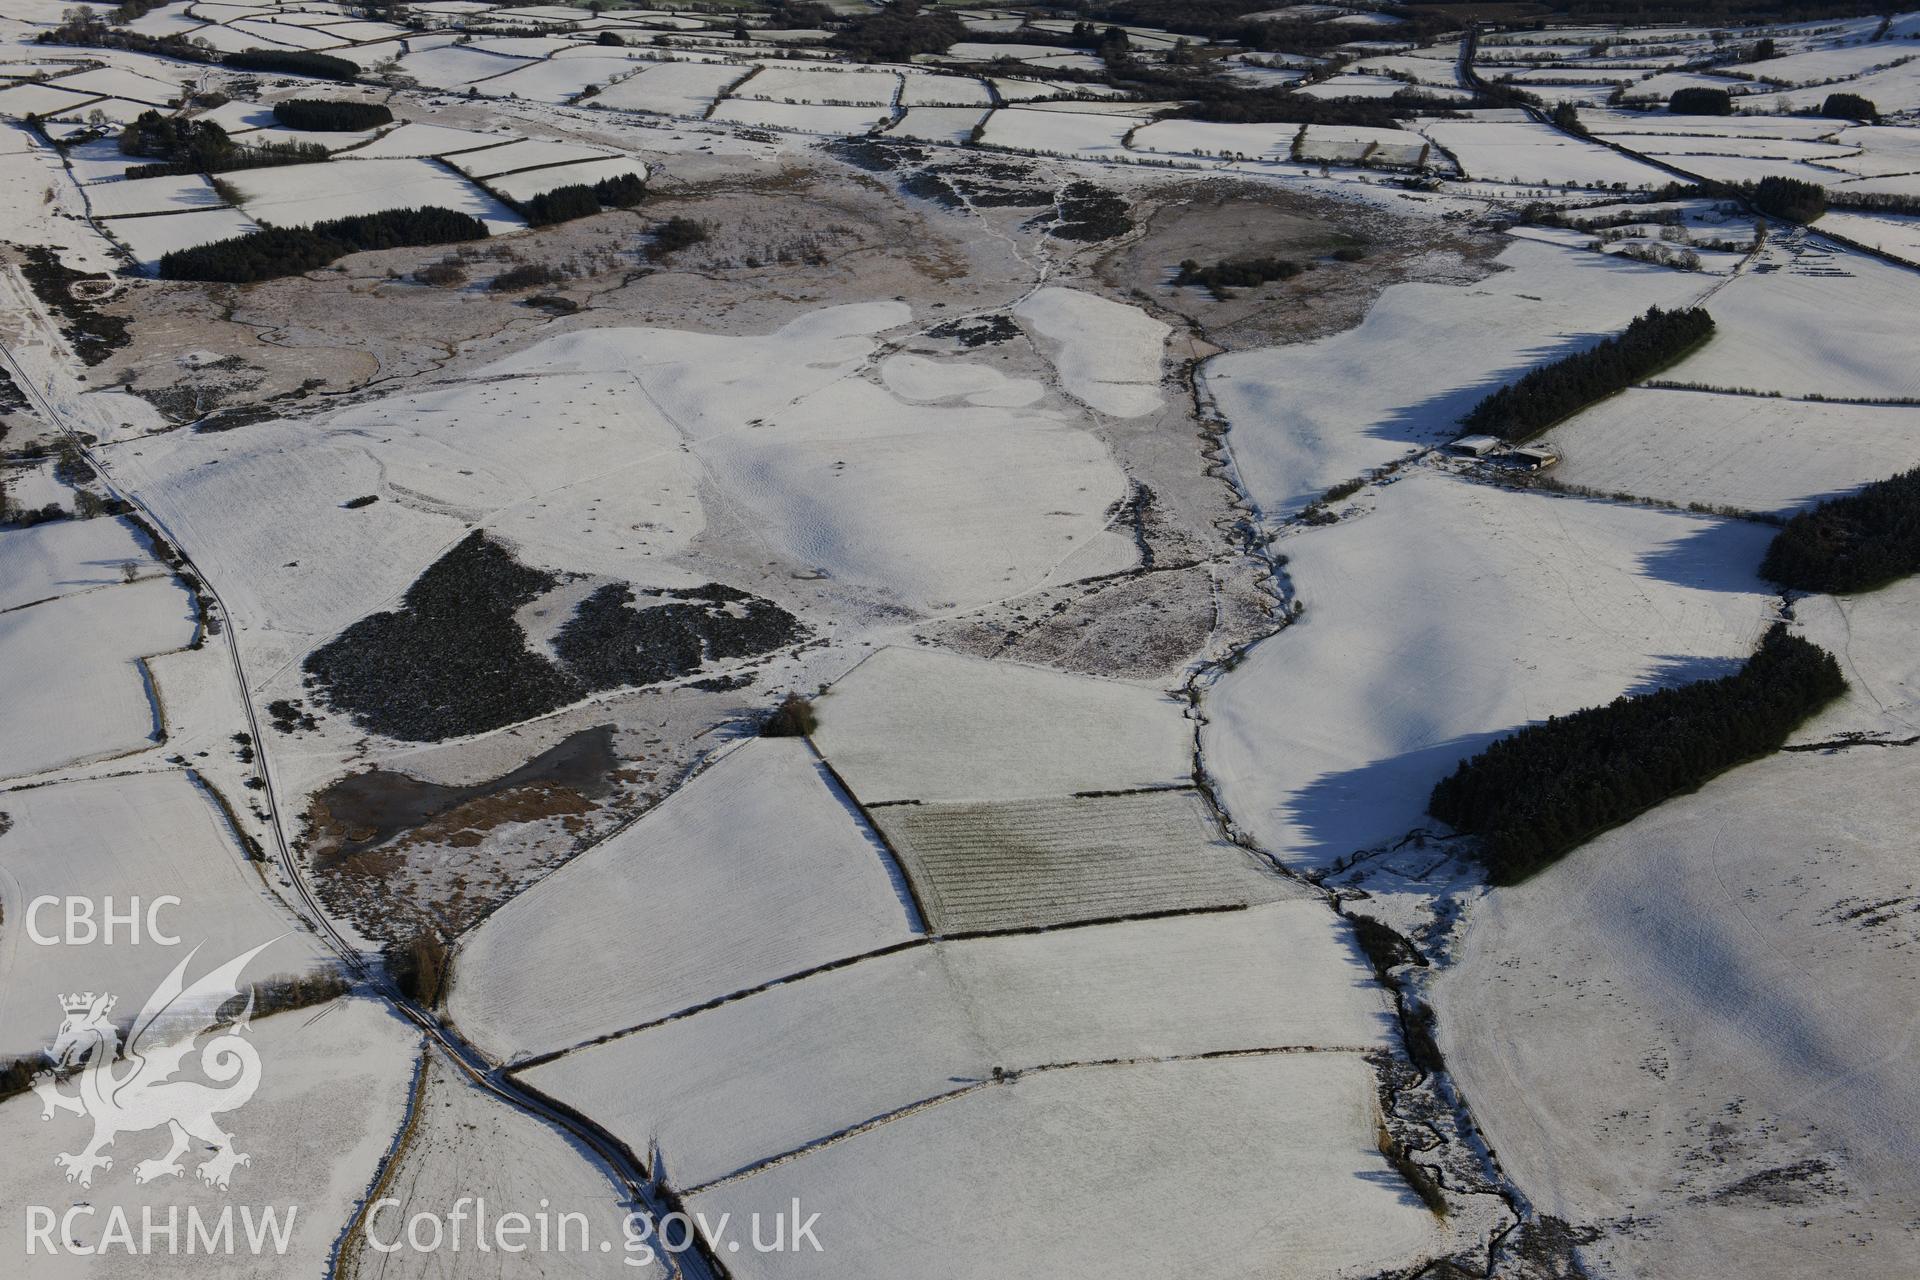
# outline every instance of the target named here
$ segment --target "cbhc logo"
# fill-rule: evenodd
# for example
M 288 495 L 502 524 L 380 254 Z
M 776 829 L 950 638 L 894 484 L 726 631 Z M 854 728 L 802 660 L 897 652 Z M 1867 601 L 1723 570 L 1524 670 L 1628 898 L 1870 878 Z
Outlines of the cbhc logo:
M 178 945 L 180 938 L 161 929 L 160 914 L 163 908 L 182 904 L 177 896 L 164 895 L 148 900 L 143 908 L 140 896 L 130 898 L 124 910 L 116 910 L 115 899 L 110 896 L 98 901 L 83 897 L 60 897 L 48 895 L 34 898 L 29 904 L 26 917 L 27 934 L 38 945 L 90 945 L 97 941 L 112 946 L 123 931 L 125 943 L 140 944 L 143 924 L 146 938 L 153 943 L 166 946 Z M 59 933 L 44 933 L 39 922 L 43 912 L 51 909 L 56 927 L 65 926 Z

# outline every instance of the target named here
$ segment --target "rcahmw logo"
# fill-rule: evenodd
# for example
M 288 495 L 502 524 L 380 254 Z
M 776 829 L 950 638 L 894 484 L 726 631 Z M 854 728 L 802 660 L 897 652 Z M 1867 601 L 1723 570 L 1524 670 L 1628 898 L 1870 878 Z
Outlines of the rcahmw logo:
M 276 938 L 224 964 L 187 986 L 183 978 L 199 947 L 186 956 L 153 993 L 133 1023 L 122 1051 L 119 1032 L 109 1019 L 117 999 L 111 994 L 88 992 L 59 997 L 65 1018 L 49 1054 L 55 1069 L 38 1074 L 31 1084 L 43 1103 L 43 1121 L 63 1111 L 93 1119 L 93 1139 L 80 1151 L 55 1156 L 68 1181 L 89 1188 L 97 1172 L 113 1170 L 114 1160 L 103 1152 L 122 1134 L 166 1127 L 172 1144 L 160 1157 L 140 1160 L 132 1170 L 138 1184 L 184 1175 L 181 1158 L 192 1145 L 212 1152 L 194 1171 L 209 1186 L 225 1192 L 236 1167 L 252 1164 L 214 1117 L 240 1109 L 253 1097 L 262 1075 L 258 1054 L 245 1036 L 253 1007 L 251 993 L 238 1017 L 198 1049 L 197 1068 L 209 1083 L 173 1079 L 204 1034 L 219 1027 L 218 1009 L 241 996 L 239 973 Z M 61 1089 L 70 1079 L 77 1089 L 71 1095 Z
M 277 1208 L 223 1205 L 218 1214 L 206 1214 L 197 1206 L 141 1207 L 138 1227 L 123 1207 L 114 1205 L 102 1214 L 92 1205 L 80 1204 L 59 1213 L 47 1206 L 26 1207 L 26 1255 L 65 1253 L 86 1256 L 119 1252 L 130 1256 L 179 1255 L 231 1255 L 241 1251 L 257 1256 L 268 1253 L 284 1255 L 289 1246 L 298 1208 L 289 1205 L 282 1214 Z M 102 1215 L 106 1221 L 97 1239 L 86 1239 L 87 1229 Z M 236 1217 L 241 1227 L 238 1235 L 235 1231 Z

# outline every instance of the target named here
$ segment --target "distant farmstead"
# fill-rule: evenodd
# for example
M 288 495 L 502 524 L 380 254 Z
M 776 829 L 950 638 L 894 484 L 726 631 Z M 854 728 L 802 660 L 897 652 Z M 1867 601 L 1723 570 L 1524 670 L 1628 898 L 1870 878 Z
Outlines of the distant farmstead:
M 1556 465 L 1561 459 L 1557 451 L 1549 447 L 1539 445 L 1511 446 L 1497 436 L 1478 434 L 1459 438 L 1445 446 L 1448 453 L 1459 458 L 1490 462 L 1502 466 L 1529 472 L 1541 471 Z

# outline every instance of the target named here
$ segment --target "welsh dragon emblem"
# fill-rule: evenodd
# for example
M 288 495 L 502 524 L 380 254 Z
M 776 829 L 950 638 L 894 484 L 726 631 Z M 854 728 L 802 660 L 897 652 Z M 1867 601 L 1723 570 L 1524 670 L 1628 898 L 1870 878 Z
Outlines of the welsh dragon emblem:
M 187 986 L 183 978 L 199 947 L 182 960 L 152 994 L 131 1027 L 122 1052 L 119 1030 L 108 1020 L 117 1000 L 112 994 L 76 993 L 59 998 L 65 1017 L 49 1055 L 55 1068 L 36 1076 L 32 1086 L 43 1102 L 43 1120 L 51 1120 L 57 1110 L 93 1118 L 94 1136 L 81 1153 L 55 1156 L 68 1181 L 89 1188 L 97 1170 L 112 1170 L 114 1159 L 102 1153 L 119 1135 L 167 1126 L 172 1144 L 162 1157 L 138 1161 L 133 1170 L 136 1183 L 184 1175 L 180 1157 L 196 1142 L 214 1153 L 197 1167 L 197 1176 L 214 1188 L 226 1190 L 235 1167 L 251 1164 L 251 1157 L 239 1152 L 214 1117 L 243 1107 L 256 1092 L 261 1072 L 258 1053 L 244 1037 L 253 1008 L 251 993 L 239 1016 L 198 1049 L 198 1071 L 214 1084 L 172 1079 L 203 1034 L 221 1026 L 216 1012 L 241 994 L 237 976 L 271 941 L 245 953 Z M 78 1093 L 66 1094 L 59 1087 L 71 1076 Z

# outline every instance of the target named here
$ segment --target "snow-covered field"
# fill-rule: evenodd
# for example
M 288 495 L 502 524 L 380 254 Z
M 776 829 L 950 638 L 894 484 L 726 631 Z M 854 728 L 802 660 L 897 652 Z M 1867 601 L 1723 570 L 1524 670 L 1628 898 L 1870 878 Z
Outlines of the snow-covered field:
M 168 252 L 246 235 L 260 229 L 260 224 L 239 209 L 222 207 L 191 212 L 115 219 L 106 228 L 143 265 L 155 264 Z
M 1209 691 L 1202 743 L 1226 805 L 1265 847 L 1301 868 L 1319 867 L 1422 826 L 1429 791 L 1457 762 L 1523 724 L 1608 701 L 1625 692 L 1722 674 L 1751 651 L 1771 617 L 1768 592 L 1754 574 L 1773 530 L 1761 525 L 1514 492 L 1418 470 L 1379 491 L 1376 509 L 1287 543 L 1289 573 L 1306 608 L 1302 620 L 1261 644 Z
M 883 126 L 892 119 L 891 109 L 883 106 L 857 106 L 796 104 L 750 99 L 729 98 L 719 103 L 708 118 L 722 122 L 828 135 L 861 135 Z
M 525 200 L 559 187 L 571 185 L 591 185 L 610 179 L 629 175 L 644 179 L 648 173 L 645 163 L 624 155 L 530 169 L 487 179 L 487 185 L 494 191 L 510 200 Z
M 760 740 L 735 750 L 634 826 L 587 853 L 504 908 L 461 948 L 449 1009 L 466 1034 L 503 1059 L 555 1049 L 674 1014 L 726 995 L 840 959 L 898 944 L 916 933 L 912 906 L 885 853 L 802 741 Z
M 168 771 L 63 783 L 7 793 L 0 805 L 11 817 L 11 829 L 0 837 L 0 905 L 7 923 L 0 944 L 0 1058 L 26 1055 L 51 1045 L 62 1016 L 57 997 L 70 991 L 110 991 L 119 996 L 122 1014 L 132 1016 L 180 959 L 199 946 L 201 972 L 278 938 L 248 969 L 248 981 L 304 972 L 315 965 L 320 947 L 275 904 L 254 864 L 247 862 L 215 800 L 184 773 Z M 123 916 L 140 902 L 139 938 L 122 922 L 110 944 L 104 937 L 87 944 L 85 926 L 67 930 L 64 903 L 69 896 L 89 900 L 96 925 L 105 927 L 104 898 Z M 162 905 L 151 919 L 175 944 L 149 937 L 147 910 L 157 899 L 172 895 L 178 905 Z M 28 917 L 33 900 L 48 896 L 61 900 Z M 42 944 L 29 936 L 29 926 L 41 934 L 75 942 Z
M 1306 1045 L 1360 1050 L 1381 1043 L 1391 1021 L 1378 991 L 1361 982 L 1366 970 L 1318 903 L 1289 902 L 1243 911 L 924 945 L 824 972 L 576 1052 L 525 1073 L 532 1084 L 606 1122 L 633 1146 L 657 1142 L 678 1184 L 696 1187 L 898 1109 L 984 1083 L 996 1067 L 1014 1073 L 1058 1063 L 1207 1054 Z M 1298 980 L 1285 985 L 1236 981 L 1247 971 L 1289 972 Z M 653 1082 L 645 1091 L 626 1087 L 635 1078 Z
M 1026 297 L 1013 309 L 1016 316 L 1044 341 L 1066 392 L 1091 408 L 1116 417 L 1131 418 L 1152 413 L 1164 404 L 1158 380 L 1169 328 L 1140 309 L 1078 290 L 1046 287 Z
M 464 1239 L 460 1251 L 406 1248 L 407 1221 L 418 1212 L 448 1213 L 466 1197 L 471 1213 L 479 1201 L 492 1221 L 514 1212 L 550 1226 L 549 1248 L 495 1256 L 495 1266 L 506 1275 L 539 1278 L 626 1276 L 657 1280 L 670 1274 L 658 1259 L 648 1262 L 640 1247 L 628 1248 L 625 1205 L 604 1173 L 560 1133 L 477 1089 L 439 1052 L 427 1053 L 426 1080 L 412 1130 L 382 1188 L 382 1198 L 393 1200 L 343 1241 L 341 1275 L 358 1280 L 456 1280 L 474 1273 L 475 1240 Z
M 919 106 L 908 108 L 897 123 L 885 131 L 887 136 L 958 145 L 967 141 L 975 128 L 987 117 L 983 108 L 958 106 Z
M 1473 178 L 1527 184 L 1557 185 L 1563 183 L 1651 189 L 1666 185 L 1671 177 L 1659 169 L 1533 122 L 1440 121 L 1423 124 L 1421 132 L 1457 160 L 1465 174 Z
M 239 193 L 246 213 L 260 222 L 293 226 L 385 210 L 434 206 L 468 214 L 481 220 L 495 234 L 525 225 L 510 209 L 439 164 L 426 159 L 394 158 L 365 160 L 345 159 L 314 165 L 296 165 L 241 171 L 226 177 Z
M 266 429 L 170 437 L 128 460 L 162 505 L 238 583 L 230 601 L 253 642 L 296 653 L 392 598 L 462 534 L 462 521 L 492 516 L 532 563 L 694 586 L 672 560 L 705 525 L 699 474 L 762 512 L 764 534 L 796 564 L 910 603 L 988 601 L 1051 579 L 1128 568 L 1136 555 L 1129 538 L 1107 530 L 1106 509 L 1125 494 L 1125 479 L 1097 438 L 1057 412 L 905 403 L 873 382 L 847 377 L 872 354 L 875 332 L 906 320 L 905 307 L 881 303 L 825 310 L 763 337 L 731 337 L 631 328 L 565 334 L 481 370 L 472 382 L 344 410 L 304 430 L 297 448 Z M 238 571 L 297 544 L 305 572 L 296 579 Z M 351 511 L 341 503 L 397 484 L 413 499 Z M 649 479 L 641 491 L 604 458 L 616 441 Z M 545 520 L 532 495 L 565 488 L 569 502 Z M 603 519 L 586 528 L 567 515 L 598 501 Z M 979 500 L 990 476 L 994 501 Z M 502 378 L 538 368 L 539 378 Z
M 1029 152 L 1096 157 L 1120 152 L 1125 137 L 1142 122 L 1128 117 L 1077 111 L 1051 111 L 1032 108 L 1002 108 L 989 117 L 981 141 L 988 145 Z
M 121 565 L 132 560 L 138 572 L 152 568 L 146 548 L 131 526 L 121 519 L 101 518 L 86 520 L 62 520 L 7 532 L 5 556 L 0 556 L 0 615 L 42 601 L 123 583 Z
M 1634 389 L 1600 403 L 1552 431 L 1547 440 L 1565 456 L 1558 478 L 1601 491 L 1783 514 L 1920 464 L 1920 416 L 1909 406 L 1841 404 L 1655 389 Z
M 751 78 L 732 91 L 735 97 L 779 102 L 825 104 L 847 106 L 887 106 L 893 103 L 900 91 L 901 77 L 892 71 L 807 68 L 767 65 Z
M 1663 375 L 1673 380 L 1798 395 L 1865 398 L 1920 397 L 1920 371 L 1905 335 L 1920 318 L 1920 295 L 1916 295 L 1910 270 L 1830 247 L 1811 237 L 1786 268 L 1769 274 L 1747 274 L 1729 283 L 1709 304 L 1717 323 L 1716 338 Z
M 221 202 L 206 176 L 194 175 L 140 179 L 98 185 L 88 190 L 87 197 L 95 216 L 105 218 L 139 214 L 160 214 L 218 206 Z
M 1397 1188 L 1374 1139 L 1372 1075 L 1354 1054 L 1270 1054 L 1217 1060 L 1131 1063 L 1022 1075 L 926 1108 L 689 1198 L 695 1210 L 769 1213 L 799 1194 L 835 1228 L 819 1253 L 735 1255 L 739 1276 L 895 1278 L 903 1255 L 942 1258 L 944 1275 L 969 1280 L 1002 1275 L 1006 1256 L 1020 1257 L 1040 1275 L 1090 1275 L 1136 1270 L 1171 1274 L 1191 1266 L 1221 1276 L 1305 1277 L 1367 1273 L 1415 1260 L 1440 1243 L 1443 1228 L 1417 1201 Z M 1182 1231 L 1142 1225 L 1170 1222 L 1187 1224 Z
M 456 155 L 448 163 L 469 177 L 486 178 L 507 173 L 572 163 L 607 159 L 612 153 L 600 149 L 572 144 L 532 140 L 522 140 L 505 145 Z
M 594 101 L 609 107 L 674 115 L 702 115 L 711 107 L 720 94 L 743 77 L 748 69 L 733 64 L 696 62 L 653 65 L 605 87 Z
M 992 103 L 992 95 L 985 82 L 970 77 L 926 75 L 903 76 L 900 100 L 907 107 L 971 106 L 986 107 Z
M 1458 963 L 1438 986 L 1441 1045 L 1489 1140 L 1524 1193 L 1577 1228 L 1631 1215 L 1635 1230 L 1608 1236 L 1597 1251 L 1624 1274 L 1719 1275 L 1761 1271 L 1825 1271 L 1841 1255 L 1848 1275 L 1891 1279 L 1911 1272 L 1910 1227 L 1920 1203 L 1910 1173 L 1920 1152 L 1920 1111 L 1907 1069 L 1916 1028 L 1916 974 L 1910 959 L 1920 934 L 1909 847 L 1920 813 L 1907 752 L 1863 747 L 1829 754 L 1783 754 L 1732 772 L 1591 843 L 1521 886 L 1499 889 L 1471 911 Z
M 1920 739 L 1920 652 L 1910 643 L 1913 620 L 1920 612 L 1920 583 L 1910 577 L 1874 592 L 1855 596 L 1812 596 L 1795 602 L 1795 630 L 1837 657 L 1848 680 L 1848 693 L 1804 723 L 1794 739 L 1801 744 L 1826 742 L 1852 734 L 1886 740 Z
M 1194 790 L 1158 790 L 1117 795 L 976 803 L 914 803 L 874 809 L 873 820 L 899 855 L 933 929 L 949 934 L 1018 928 L 1046 928 L 1068 923 L 1136 916 L 1160 911 L 1209 909 L 1261 902 L 1287 893 L 1286 884 L 1273 878 L 1245 850 L 1222 837 L 1205 800 Z
M 195 635 L 194 608 L 188 595 L 170 578 L 155 577 L 62 597 L 0 615 L 0 647 L 7 655 L 4 700 L 0 700 L 0 778 L 10 778 L 138 750 L 159 738 L 161 712 L 149 692 L 140 659 L 186 645 Z
M 897 646 L 879 651 L 842 679 L 818 702 L 820 749 L 863 802 L 1005 800 L 1184 785 L 1191 780 L 1191 730 L 1175 700 L 1147 687 Z
M 1400 284 L 1385 291 L 1358 327 L 1318 341 L 1221 355 L 1204 365 L 1205 385 L 1230 423 L 1229 442 L 1237 468 L 1263 512 L 1273 518 L 1289 514 L 1342 480 L 1458 433 L 1457 419 L 1482 396 L 1536 362 L 1568 354 L 1620 329 L 1649 305 L 1675 306 L 1695 297 L 1702 286 L 1680 273 L 1522 240 L 1501 253 L 1502 271 L 1472 285 Z M 1716 303 L 1711 310 L 1732 320 L 1733 308 Z
M 246 1033 L 261 1061 L 258 1090 L 244 1108 L 219 1119 L 250 1162 L 234 1171 L 228 1191 L 215 1190 L 195 1177 L 205 1149 L 195 1146 L 181 1158 L 182 1175 L 136 1184 L 136 1165 L 165 1155 L 170 1141 L 164 1126 L 125 1132 L 108 1148 L 114 1164 L 87 1189 L 63 1181 L 53 1154 L 82 1150 L 94 1128 L 88 1120 L 63 1113 L 43 1122 L 39 1098 L 29 1093 L 0 1103 L 0 1139 L 11 1156 L 0 1175 L 0 1193 L 11 1206 L 43 1206 L 74 1225 L 72 1241 L 97 1253 L 49 1249 L 43 1241 L 30 1259 L 26 1214 L 17 1209 L 0 1224 L 0 1252 L 25 1264 L 21 1274 L 67 1280 L 128 1274 L 130 1255 L 143 1275 L 249 1280 L 264 1273 L 323 1274 L 339 1235 L 376 1174 L 406 1112 L 419 1035 L 378 1001 L 350 999 L 255 1020 Z M 211 1232 L 230 1210 L 235 1247 L 189 1249 L 190 1212 L 196 1212 Z M 286 1231 L 284 1251 L 264 1232 L 258 1254 L 249 1248 L 243 1213 L 258 1225 L 270 1209 Z M 178 1247 L 169 1251 L 164 1233 L 143 1238 L 143 1209 L 162 1230 L 173 1215 Z M 131 1226 L 131 1247 L 108 1234 L 116 1208 Z M 145 990 L 125 992 L 127 1003 L 145 999 Z M 50 993 L 45 1005 L 59 1013 Z

